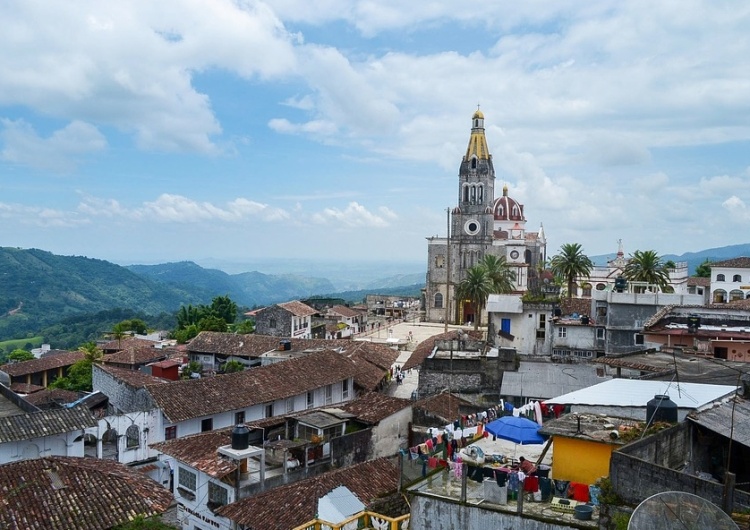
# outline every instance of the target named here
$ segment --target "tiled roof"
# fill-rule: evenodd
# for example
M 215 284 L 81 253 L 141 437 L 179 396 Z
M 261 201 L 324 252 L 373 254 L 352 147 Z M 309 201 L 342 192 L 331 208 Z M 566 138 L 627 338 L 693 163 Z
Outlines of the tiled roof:
M 72 352 L 65 352 L 36 359 L 17 363 L 11 363 L 0 366 L 1 370 L 7 373 L 12 377 L 17 377 L 57 368 L 70 366 L 85 357 L 85 353 L 80 351 L 74 351 Z
M 318 311 L 311 307 L 299 301 L 284 302 L 286 303 L 276 304 L 280 307 L 288 311 L 296 316 L 310 316 L 318 313 Z
M 341 381 L 357 374 L 357 368 L 353 362 L 332 351 L 320 351 L 302 357 L 230 374 L 191 380 L 184 380 L 158 385 L 149 385 L 148 389 L 157 405 L 172 423 L 226 411 L 242 409 L 258 404 L 267 403 L 302 394 L 308 391 Z
M 750 268 L 750 257 L 738 257 L 732 259 L 716 262 L 710 264 L 711 268 L 716 268 L 720 267 L 727 268 L 741 268 L 743 269 Z
M 336 305 L 331 307 L 329 311 L 345 317 L 350 317 L 350 318 L 359 316 L 361 313 L 358 311 L 346 306 L 342 305 Z
M 102 364 L 98 364 L 94 367 L 104 371 L 115 377 L 117 379 L 133 387 L 138 388 L 144 387 L 148 385 L 163 383 L 168 383 L 169 381 L 165 379 L 152 376 L 144 372 L 115 367 Z
M 687 286 L 698 286 L 709 287 L 711 282 L 711 278 L 699 277 L 688 277 L 687 282 Z
M 104 355 L 102 359 L 103 363 L 110 363 L 134 365 L 139 364 L 144 364 L 156 361 L 162 360 L 168 357 L 168 351 L 163 349 L 157 349 L 152 346 L 132 345 L 128 344 L 124 349 L 115 353 Z
M 589 315 L 591 311 L 591 298 L 571 298 L 563 297 L 560 301 L 560 306 L 563 316 L 567 316 L 576 313 L 579 315 Z
M 151 445 L 151 447 L 156 450 L 172 457 L 215 478 L 221 478 L 236 470 L 236 463 L 230 459 L 219 455 L 217 451 L 219 447 L 231 444 L 231 428 L 192 435 Z
M 18 461 L 0 466 L 0 528 L 11 530 L 95 530 L 108 529 L 130 520 L 139 514 L 148 517 L 165 512 L 172 501 L 171 493 L 153 480 L 114 461 L 91 458 L 57 457 L 44 458 Z
M 341 353 L 356 364 L 356 372 L 354 380 L 356 386 L 367 391 L 371 391 L 376 390 L 389 370 L 398 357 L 399 353 L 384 345 L 376 344 L 364 341 L 347 342 L 347 348 Z
M 36 406 L 40 407 L 54 403 L 71 403 L 77 400 L 79 397 L 78 393 L 73 391 L 61 389 L 45 389 L 26 396 L 25 395 L 24 399 Z
M 378 498 L 395 491 L 398 486 L 398 469 L 392 461 L 382 458 L 326 473 L 253 496 L 223 507 L 216 512 L 220 515 L 245 526 L 249 530 L 287 530 L 300 525 L 314 518 L 317 511 L 318 500 L 335 488 L 343 485 L 354 493 L 359 500 L 368 505 Z
M 460 335 L 466 334 L 473 339 L 478 340 L 482 339 L 482 331 L 451 330 L 446 333 L 437 334 L 424 340 L 418 344 L 407 361 L 402 365 L 402 370 L 406 370 L 418 367 L 432 352 L 435 346 L 435 342 L 442 340 L 458 339 Z
M 421 408 L 433 416 L 437 416 L 450 422 L 461 415 L 460 407 L 471 407 L 475 406 L 471 402 L 467 401 L 452 393 L 441 393 L 436 395 L 419 400 L 414 404 L 414 408 Z
M 239 356 L 252 358 L 257 357 L 270 351 L 278 349 L 281 340 L 289 340 L 294 351 L 319 348 L 337 348 L 349 343 L 349 341 L 336 341 L 317 339 L 296 339 L 254 334 L 240 335 L 229 333 L 203 331 L 187 345 L 187 350 L 192 353 L 208 353 Z
M 370 392 L 354 400 L 341 405 L 340 408 L 347 412 L 355 415 L 357 419 L 363 422 L 371 424 L 375 424 L 392 415 L 405 409 L 410 408 L 412 404 L 410 400 L 398 398 L 375 392 Z
M 14 392 L 20 394 L 30 394 L 41 391 L 45 389 L 45 387 L 38 385 L 23 383 L 17 383 L 15 382 L 10 385 L 10 389 Z
M 13 415 L 0 418 L 0 443 L 26 440 L 74 431 L 96 426 L 97 422 L 88 410 L 76 407 L 69 409 L 59 409 Z

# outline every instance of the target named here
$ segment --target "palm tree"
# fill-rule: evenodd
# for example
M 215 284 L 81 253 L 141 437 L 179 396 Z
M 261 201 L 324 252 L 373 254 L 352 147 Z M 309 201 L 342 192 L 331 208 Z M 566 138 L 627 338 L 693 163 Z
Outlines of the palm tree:
M 568 298 L 572 298 L 573 294 L 573 288 L 576 278 L 588 278 L 593 267 L 593 263 L 582 251 L 582 246 L 577 243 L 567 243 L 560 246 L 560 253 L 556 255 L 552 258 L 550 263 L 552 272 L 557 276 L 564 278 L 567 282 L 568 290 Z
M 509 267 L 504 257 L 498 257 L 487 253 L 479 265 L 484 268 L 492 284 L 492 293 L 499 294 L 507 294 L 512 292 L 515 288 L 514 283 L 516 276 L 515 272 Z
M 657 253 L 653 250 L 641 251 L 637 250 L 631 256 L 623 272 L 623 276 L 629 281 L 644 282 L 655 285 L 663 292 L 669 286 L 669 271 Z
M 461 300 L 468 300 L 472 306 L 475 315 L 474 330 L 478 330 L 481 318 L 481 312 L 485 305 L 488 297 L 493 292 L 493 283 L 487 271 L 483 266 L 477 265 L 467 270 L 467 275 L 458 285 L 456 291 L 457 298 Z

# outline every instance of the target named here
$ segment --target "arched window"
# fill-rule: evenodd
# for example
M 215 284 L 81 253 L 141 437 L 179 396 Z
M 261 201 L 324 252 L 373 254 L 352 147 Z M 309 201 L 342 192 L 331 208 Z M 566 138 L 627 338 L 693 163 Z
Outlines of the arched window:
M 127 428 L 126 433 L 126 448 L 134 448 L 139 446 L 139 436 L 140 432 L 137 425 L 132 425 Z
M 725 275 L 723 274 L 717 274 L 716 281 L 725 281 Z
M 586 282 L 587 283 L 582 284 L 582 296 L 585 297 L 591 297 L 592 291 L 592 286 L 590 283 Z
M 477 167 L 477 161 L 476 157 L 473 157 L 471 163 L 471 167 L 472 169 L 476 169 Z
M 434 308 L 438 309 L 442 309 L 443 307 L 443 297 L 442 293 L 436 293 L 434 296 Z
M 484 203 L 483 202 L 483 186 L 481 185 L 478 186 L 477 198 L 477 202 L 480 204 Z
M 473 204 L 476 200 L 476 186 L 471 186 L 470 191 L 470 200 Z
M 464 185 L 463 190 L 463 202 L 468 202 L 469 200 L 469 190 L 467 185 Z
M 741 300 L 745 298 L 744 292 L 738 289 L 733 289 L 729 294 L 729 301 Z
M 517 205 L 514 205 L 512 209 L 512 216 L 517 217 L 519 216 L 519 211 L 520 211 Z
M 504 214 L 504 209 L 501 203 L 497 207 L 497 213 L 499 217 L 502 217 Z
M 725 290 L 721 289 L 718 289 L 713 292 L 713 294 L 712 298 L 714 303 L 726 303 L 727 301 L 727 294 Z
M 733 278 L 733 282 L 741 282 L 742 280 L 741 275 L 734 275 Z

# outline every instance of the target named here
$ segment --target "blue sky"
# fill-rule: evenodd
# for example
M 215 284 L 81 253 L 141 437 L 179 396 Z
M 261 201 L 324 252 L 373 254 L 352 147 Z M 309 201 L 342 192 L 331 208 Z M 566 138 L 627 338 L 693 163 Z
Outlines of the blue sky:
M 550 255 L 566 242 L 581 242 L 588 254 L 614 253 L 621 237 L 627 252 L 650 249 L 674 254 L 750 241 L 750 6 L 737 1 L 523 2 L 272 0 L 265 2 L 208 0 L 107 2 L 18 0 L 0 4 L 0 244 L 110 260 L 122 264 L 211 259 L 239 262 L 292 255 L 304 259 L 426 261 L 426 236 L 445 234 L 445 209 L 457 203 L 457 170 L 468 139 L 471 115 L 480 102 L 500 187 L 524 204 L 530 230 L 544 224 Z

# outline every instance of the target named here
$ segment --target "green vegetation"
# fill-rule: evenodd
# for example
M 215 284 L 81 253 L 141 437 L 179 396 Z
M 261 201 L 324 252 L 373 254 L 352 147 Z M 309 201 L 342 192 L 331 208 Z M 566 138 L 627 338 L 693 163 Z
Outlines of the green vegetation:
M 79 350 L 86 354 L 83 359 L 75 363 L 70 367 L 66 376 L 57 379 L 50 384 L 49 388 L 57 388 L 80 392 L 90 392 L 93 390 L 92 381 L 92 365 L 101 360 L 103 353 L 92 341 L 79 347 Z
M 203 369 L 201 364 L 196 361 L 191 361 L 186 365 L 185 365 L 183 369 L 181 374 L 183 379 L 190 379 L 192 373 L 202 374 Z
M 35 356 L 29 351 L 22 349 L 16 349 L 11 352 L 7 357 L 7 362 L 21 362 L 35 359 Z
M 567 297 L 572 299 L 574 286 L 576 278 L 589 278 L 594 263 L 583 253 L 581 244 L 575 243 L 567 243 L 560 246 L 560 253 L 554 256 L 551 260 L 550 264 L 552 273 L 562 278 L 567 282 Z
M 113 530 L 175 530 L 175 527 L 165 524 L 157 517 L 152 517 L 146 518 L 143 516 L 139 515 L 131 521 L 116 526 Z
M 694 277 L 698 277 L 711 278 L 711 267 L 712 261 L 706 258 L 701 264 L 697 266 L 695 270 Z
M 231 373 L 240 372 L 244 370 L 245 366 L 241 362 L 233 360 L 230 360 L 223 365 L 222 369 L 224 373 Z
M 663 293 L 669 284 L 669 273 L 665 265 L 657 253 L 653 250 L 642 251 L 637 250 L 631 256 L 623 272 L 623 275 L 628 281 L 645 282 L 656 285 Z
M 482 262 L 468 270 L 466 276 L 458 285 L 456 291 L 456 299 L 468 301 L 471 305 L 475 316 L 474 327 L 476 331 L 481 323 L 481 313 L 487 302 L 489 294 L 495 293 L 500 294 L 505 294 L 513 291 L 514 287 L 515 274 L 509 267 L 504 258 L 500 258 L 490 255 L 486 255 Z
M 33 348 L 40 347 L 43 341 L 42 335 L 37 335 L 30 337 L 0 341 L 0 351 L 10 352 L 16 349 L 26 349 L 30 351 Z
M 238 312 L 238 305 L 227 296 L 218 296 L 213 298 L 211 305 L 182 306 L 176 314 L 177 326 L 172 335 L 180 343 L 186 342 L 202 331 L 208 331 L 225 332 L 229 330 L 229 325 L 235 322 Z

